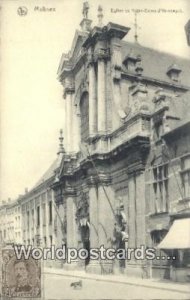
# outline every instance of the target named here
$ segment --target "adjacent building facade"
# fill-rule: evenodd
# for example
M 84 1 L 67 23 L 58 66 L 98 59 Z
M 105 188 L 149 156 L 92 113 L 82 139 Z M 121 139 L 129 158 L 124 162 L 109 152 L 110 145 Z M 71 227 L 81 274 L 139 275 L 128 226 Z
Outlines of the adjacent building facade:
M 0 207 L 0 245 L 4 245 L 8 243 L 15 243 L 19 244 L 22 243 L 22 218 L 21 207 L 19 201 L 20 200 L 12 201 L 9 199 L 7 203 L 5 201 Z

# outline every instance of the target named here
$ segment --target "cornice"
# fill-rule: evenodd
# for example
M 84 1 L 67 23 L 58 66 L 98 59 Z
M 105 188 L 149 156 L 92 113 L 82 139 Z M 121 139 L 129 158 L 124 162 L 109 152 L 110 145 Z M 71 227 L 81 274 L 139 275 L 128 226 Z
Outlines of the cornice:
M 177 83 L 172 82 L 168 82 L 153 78 L 142 75 L 140 77 L 136 74 L 132 72 L 127 72 L 123 70 L 121 73 L 121 75 L 123 78 L 127 78 L 131 80 L 136 80 L 134 81 L 138 82 L 140 78 L 140 81 L 143 83 L 149 83 L 154 84 L 158 86 L 170 88 L 173 88 L 184 91 L 190 91 L 190 87 Z

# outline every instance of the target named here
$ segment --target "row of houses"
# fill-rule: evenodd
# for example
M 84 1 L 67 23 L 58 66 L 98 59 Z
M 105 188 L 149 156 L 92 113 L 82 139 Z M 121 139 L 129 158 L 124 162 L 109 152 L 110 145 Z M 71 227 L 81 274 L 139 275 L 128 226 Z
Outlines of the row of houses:
M 190 218 L 190 78 L 189 74 L 190 66 L 189 60 L 147 48 L 137 43 L 129 43 L 125 38 L 130 28 L 112 23 L 91 27 L 92 21 L 85 16 L 80 24 L 81 29 L 76 31 L 70 51 L 62 56 L 58 70 L 58 78 L 63 86 L 64 130 L 60 132 L 60 146 L 55 160 L 33 189 L 27 192 L 14 202 L 5 204 L 0 209 L 0 236 L 2 241 L 29 244 L 36 246 L 48 247 L 51 245 L 90 249 L 100 247 L 122 249 L 137 248 L 143 245 L 147 248 L 156 247 L 157 256 L 161 257 L 167 253 L 164 259 L 155 259 L 151 261 L 141 261 L 133 257 L 128 261 L 112 262 L 86 259 L 83 265 L 75 260 L 75 267 L 85 267 L 87 272 L 110 273 L 116 270 L 129 275 L 169 278 L 184 281 L 188 279 L 190 242 L 185 237 L 190 236 L 189 222 Z M 175 261 L 167 257 L 175 254 Z
M 18 200 L 16 201 L 11 201 L 11 199 L 10 198 L 7 202 L 3 201 L 2 205 L 0 207 L 0 243 L 4 244 L 9 243 L 13 243 L 13 242 L 17 243 L 21 243 L 22 241 L 22 235 L 21 224 L 22 220 L 21 207 Z

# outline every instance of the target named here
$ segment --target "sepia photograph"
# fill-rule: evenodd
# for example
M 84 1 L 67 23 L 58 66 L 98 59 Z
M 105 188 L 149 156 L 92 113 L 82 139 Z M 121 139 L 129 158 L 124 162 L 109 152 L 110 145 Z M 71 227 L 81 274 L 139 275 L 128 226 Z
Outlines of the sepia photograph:
M 44 0 L 0 0 L 0 299 L 83 300 L 190 299 L 190 0 L 184 0 Z

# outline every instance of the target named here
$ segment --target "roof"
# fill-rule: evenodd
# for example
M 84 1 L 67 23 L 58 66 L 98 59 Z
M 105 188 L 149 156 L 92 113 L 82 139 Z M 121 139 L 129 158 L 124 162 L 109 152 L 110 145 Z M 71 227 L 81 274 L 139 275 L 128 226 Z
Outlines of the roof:
M 141 55 L 142 61 L 143 71 L 143 75 L 149 77 L 170 83 L 173 81 L 168 77 L 167 72 L 169 67 L 174 64 L 178 66 L 178 67 L 182 71 L 180 75 L 180 79 L 179 83 L 186 86 L 190 86 L 190 60 L 185 58 L 160 51 L 143 46 L 138 43 L 133 43 L 125 41 L 122 41 L 122 59 L 124 60 L 126 56 L 132 52 L 136 55 Z
M 59 169 L 60 163 L 61 165 L 61 160 L 62 156 L 58 155 L 58 156 L 53 162 L 44 174 L 37 182 L 34 186 L 30 191 L 30 192 L 34 189 L 41 185 L 43 183 L 50 179 L 54 176 L 55 176 L 55 171 L 58 167 Z
M 167 132 L 161 136 L 164 138 L 167 138 L 178 134 L 178 136 L 180 136 L 180 132 L 183 132 L 184 135 L 185 130 L 188 135 L 190 132 L 190 121 L 189 121 L 187 122 L 184 123 L 184 122 L 180 124 L 168 132 Z

